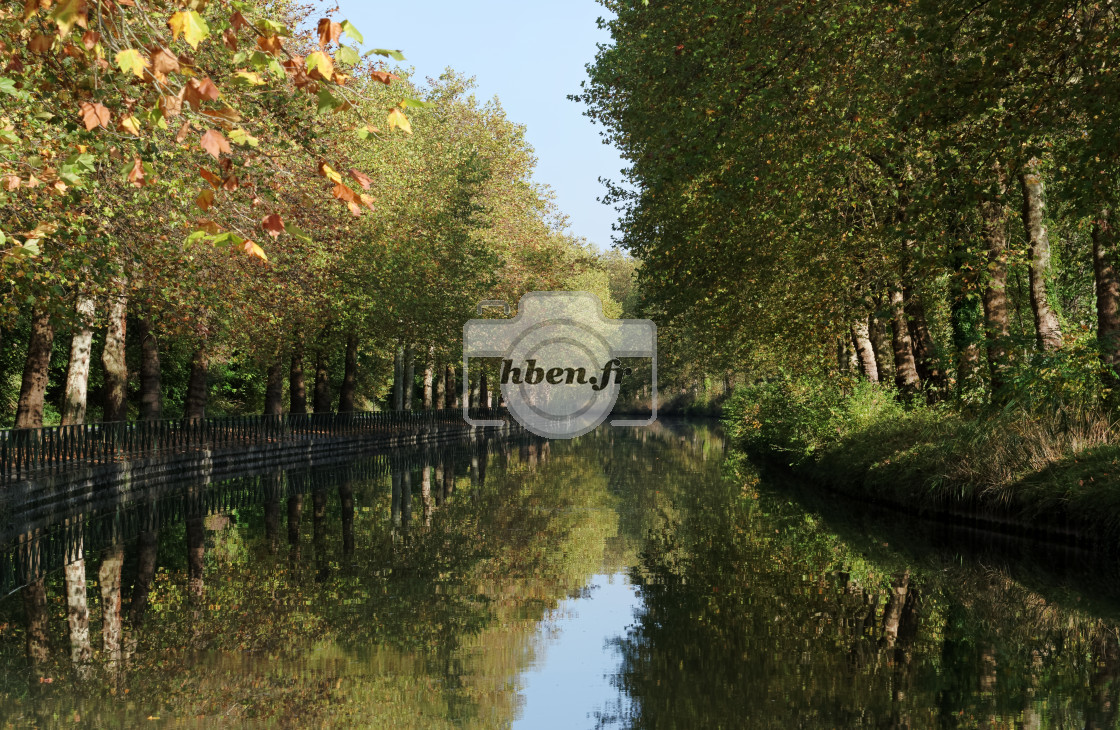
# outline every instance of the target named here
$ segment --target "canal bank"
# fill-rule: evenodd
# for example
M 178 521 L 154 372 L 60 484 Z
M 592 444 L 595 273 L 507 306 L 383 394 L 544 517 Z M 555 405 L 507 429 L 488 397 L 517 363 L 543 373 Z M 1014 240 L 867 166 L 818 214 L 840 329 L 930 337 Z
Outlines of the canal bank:
M 957 404 L 901 404 L 892 391 L 871 383 L 837 384 L 784 380 L 740 389 L 726 407 L 724 420 L 733 443 L 748 453 L 794 475 L 854 499 L 871 502 L 924 517 L 1054 541 L 1114 547 L 1120 539 L 1120 447 L 1115 442 L 1112 415 L 1094 408 L 1024 409 L 1019 407 L 966 409 Z

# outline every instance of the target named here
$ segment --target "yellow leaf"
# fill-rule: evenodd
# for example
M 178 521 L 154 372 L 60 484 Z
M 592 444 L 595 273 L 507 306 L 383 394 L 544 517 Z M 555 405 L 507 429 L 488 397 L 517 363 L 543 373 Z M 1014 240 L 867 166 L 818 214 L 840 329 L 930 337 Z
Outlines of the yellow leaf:
M 324 51 L 315 51 L 308 55 L 305 62 L 307 70 L 314 78 L 313 72 L 317 72 L 324 80 L 330 81 L 333 75 L 333 63 L 330 57 Z
M 329 180 L 337 184 L 342 184 L 342 176 L 336 171 L 328 165 L 322 164 L 320 168 L 320 173 Z
M 259 146 L 259 140 L 242 129 L 234 129 L 229 132 L 229 138 L 234 144 L 245 145 L 255 147 Z
M 411 125 L 407 117 L 397 108 L 393 108 L 388 115 L 388 124 L 391 131 L 394 127 L 398 127 L 404 132 L 408 134 L 412 134 Z
M 268 257 L 260 246 L 250 240 L 246 240 L 243 246 L 243 249 L 248 256 L 258 258 L 264 262 L 268 262 Z
M 116 53 L 115 60 L 117 65 L 123 73 L 132 73 L 139 78 L 143 78 L 145 69 L 150 65 L 148 61 L 137 49 L 127 49 Z
M 205 21 L 196 10 L 183 10 L 173 14 L 168 22 L 173 34 L 173 41 L 181 35 L 193 49 L 197 49 L 199 43 L 209 35 L 209 29 Z
M 136 136 L 140 136 L 140 121 L 134 116 L 130 115 L 123 118 L 118 125 L 118 129 L 129 133 Z
M 254 86 L 264 85 L 266 83 L 258 73 L 246 71 L 238 71 L 235 75 L 236 79 L 243 83 Z

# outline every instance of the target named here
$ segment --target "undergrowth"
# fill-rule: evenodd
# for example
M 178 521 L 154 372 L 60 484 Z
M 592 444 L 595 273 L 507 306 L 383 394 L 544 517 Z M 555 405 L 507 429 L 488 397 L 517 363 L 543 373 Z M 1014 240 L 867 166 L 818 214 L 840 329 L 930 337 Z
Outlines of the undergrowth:
M 1001 408 L 953 403 L 901 403 L 892 389 L 864 381 L 782 378 L 737 389 L 723 410 L 732 441 L 749 452 L 789 466 L 797 472 L 842 491 L 918 510 L 947 507 L 993 513 L 1035 524 L 1050 521 L 1120 537 L 1120 440 L 1112 413 L 1078 399 L 1062 404 L 1013 401 Z

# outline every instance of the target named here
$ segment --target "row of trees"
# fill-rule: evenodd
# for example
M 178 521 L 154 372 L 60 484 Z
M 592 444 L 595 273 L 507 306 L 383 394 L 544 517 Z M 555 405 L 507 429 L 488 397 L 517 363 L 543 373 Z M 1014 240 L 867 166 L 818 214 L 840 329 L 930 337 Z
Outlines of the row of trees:
M 1005 393 L 1023 379 L 1056 370 L 1110 387 L 1120 355 L 1120 296 L 1115 219 L 1120 164 L 1117 11 L 1110 3 L 1018 2 L 751 3 L 692 0 L 676 3 L 602 0 L 616 18 L 604 22 L 614 41 L 599 52 L 580 98 L 631 165 L 611 196 L 624 215 L 621 243 L 641 259 L 646 308 L 707 363 L 836 370 L 836 347 L 872 380 L 891 380 L 903 391 Z
M 18 427 L 130 418 L 200 417 L 210 410 L 280 413 L 412 404 L 412 386 L 423 384 L 423 403 L 449 402 L 462 325 L 481 299 L 517 300 L 523 291 L 580 286 L 609 297 L 607 270 L 592 248 L 568 235 L 547 191 L 531 182 L 534 159 L 521 127 L 509 121 L 497 101 L 476 101 L 469 81 L 451 71 L 422 89 L 385 62 L 405 58 L 395 49 L 362 50 L 363 36 L 349 21 L 309 18 L 299 6 L 283 2 L 194 3 L 178 11 L 105 2 L 15 6 L 0 11 L 0 41 L 11 59 L 0 75 L 0 180 L 3 190 L 0 322 L 5 380 L 0 384 Z

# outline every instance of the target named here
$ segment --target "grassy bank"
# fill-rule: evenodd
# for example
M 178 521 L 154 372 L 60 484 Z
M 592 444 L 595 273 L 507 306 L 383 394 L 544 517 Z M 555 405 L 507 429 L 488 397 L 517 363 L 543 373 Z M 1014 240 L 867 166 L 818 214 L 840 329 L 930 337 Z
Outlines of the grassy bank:
M 751 453 L 788 466 L 801 476 L 845 493 L 919 512 L 938 513 L 1108 541 L 1120 539 L 1120 440 L 1113 416 L 1100 408 L 1070 406 L 1028 409 L 1019 406 L 970 408 L 955 404 L 903 406 L 887 388 L 864 382 L 784 379 L 738 389 L 725 407 L 725 420 L 734 443 Z

